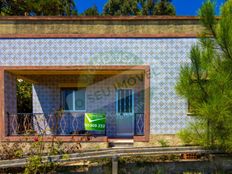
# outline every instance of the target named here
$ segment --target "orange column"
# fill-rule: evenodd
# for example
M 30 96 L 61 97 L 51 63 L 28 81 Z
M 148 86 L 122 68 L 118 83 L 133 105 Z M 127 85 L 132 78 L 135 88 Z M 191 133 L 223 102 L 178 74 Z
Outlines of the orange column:
M 145 92 L 144 96 L 145 94 L 145 107 L 144 105 L 145 112 L 144 123 L 144 127 L 145 141 L 149 141 L 150 131 L 150 68 L 151 67 L 147 66 L 145 72 L 145 76 L 144 80 L 145 78 L 144 84 Z
M 2 67 L 0 70 L 0 140 L 4 140 L 3 139 L 5 136 L 5 120 L 4 105 L 4 70 Z

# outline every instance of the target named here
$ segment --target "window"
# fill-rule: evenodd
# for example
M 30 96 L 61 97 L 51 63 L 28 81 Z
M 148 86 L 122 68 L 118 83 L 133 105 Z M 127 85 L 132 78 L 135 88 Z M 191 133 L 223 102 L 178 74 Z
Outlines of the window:
M 61 100 L 62 106 L 65 111 L 85 111 L 85 93 L 86 89 L 84 88 L 64 88 L 62 89 L 61 90 Z
M 119 89 L 118 91 L 117 89 L 116 105 L 116 109 L 117 113 L 132 113 L 133 111 L 133 91 L 130 89 Z

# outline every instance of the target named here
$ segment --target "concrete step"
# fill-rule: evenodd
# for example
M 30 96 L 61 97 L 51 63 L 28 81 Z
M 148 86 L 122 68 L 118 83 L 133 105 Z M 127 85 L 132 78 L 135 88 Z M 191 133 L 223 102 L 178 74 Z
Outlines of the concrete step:
M 129 148 L 133 147 L 134 143 L 133 139 L 109 139 L 108 142 L 108 146 L 111 148 Z

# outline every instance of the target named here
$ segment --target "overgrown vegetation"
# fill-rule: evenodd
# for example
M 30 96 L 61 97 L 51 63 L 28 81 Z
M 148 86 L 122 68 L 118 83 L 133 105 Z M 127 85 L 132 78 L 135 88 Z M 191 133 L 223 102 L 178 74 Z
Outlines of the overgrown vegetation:
M 190 56 L 191 60 L 191 64 L 182 67 L 180 74 L 180 78 L 177 84 L 176 89 L 179 95 L 187 99 L 191 106 L 191 112 L 196 116 L 192 118 L 195 120 L 191 122 L 189 127 L 179 132 L 179 136 L 188 144 L 197 144 L 205 146 L 224 149 L 225 151 L 232 152 L 232 75 L 232 8 L 232 0 L 228 0 L 221 8 L 221 15 L 220 19 L 216 18 L 214 3 L 209 0 L 207 0 L 203 5 L 199 11 L 200 18 L 205 29 L 202 33 L 199 42 L 194 46 L 192 48 Z
M 159 141 L 158 139 L 158 143 L 163 147 L 168 147 L 169 146 L 169 142 L 168 141 L 164 139 L 160 139 Z
M 37 136 L 34 138 L 34 142 L 31 144 L 30 149 L 30 154 L 27 161 L 27 165 L 26 163 L 24 174 L 31 174 L 36 173 L 34 174 L 41 173 L 47 173 L 50 171 L 54 171 L 59 164 L 58 162 L 54 162 L 48 158 L 52 155 L 57 155 L 58 153 L 62 153 L 61 149 L 60 148 L 61 143 L 58 141 L 54 141 L 54 138 L 52 143 L 46 146 L 45 142 L 43 142 L 43 136 Z M 48 155 L 47 159 L 46 159 L 42 157 L 46 155 Z
M 172 161 L 172 162 L 181 160 L 181 156 L 179 153 L 178 155 L 172 154 L 166 154 L 164 155 L 141 155 L 131 156 L 119 157 L 119 163 L 135 163 L 142 164 L 147 163 L 162 162 L 166 162 L 164 161 L 168 162 Z
M 17 112 L 20 113 L 32 113 L 32 84 L 23 80 L 19 79 L 18 79 L 16 83 L 17 89 Z

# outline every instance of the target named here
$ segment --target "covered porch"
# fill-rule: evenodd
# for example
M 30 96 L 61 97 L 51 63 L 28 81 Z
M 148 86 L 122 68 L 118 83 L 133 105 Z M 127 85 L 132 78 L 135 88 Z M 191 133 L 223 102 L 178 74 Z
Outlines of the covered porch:
M 85 141 L 84 137 L 92 137 L 91 141 L 107 141 L 108 138 L 125 138 L 134 139 L 134 141 L 148 141 L 149 137 L 150 107 L 150 85 L 149 66 L 61 66 L 45 67 L 41 66 L 31 67 L 1 67 L 1 76 L 3 80 L 1 82 L 1 108 L 2 112 L 1 121 L 1 138 L 15 141 L 27 137 L 32 137 L 35 135 L 44 135 L 48 141 L 50 137 L 55 136 L 59 138 L 63 141 L 72 141 L 72 139 L 79 139 Z M 33 109 L 31 113 L 20 113 L 17 111 L 16 84 L 18 78 L 32 83 L 32 103 Z M 105 115 L 106 122 L 104 130 L 86 130 L 85 125 L 85 117 L 86 113 L 101 114 Z

